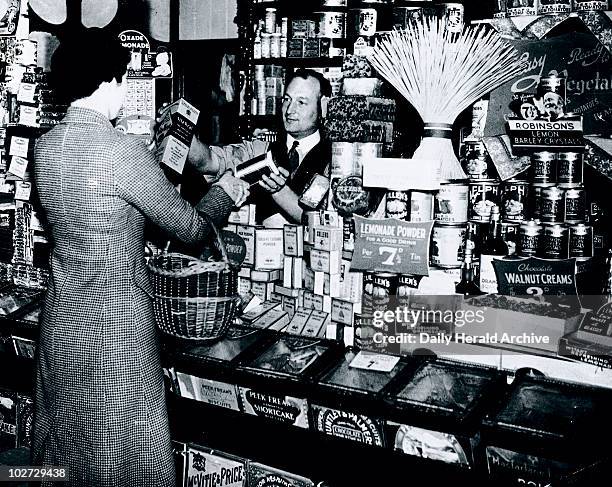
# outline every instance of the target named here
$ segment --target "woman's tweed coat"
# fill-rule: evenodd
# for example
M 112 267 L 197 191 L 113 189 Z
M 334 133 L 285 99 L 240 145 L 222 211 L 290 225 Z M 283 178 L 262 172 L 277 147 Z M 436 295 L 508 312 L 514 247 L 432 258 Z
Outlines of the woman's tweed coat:
M 38 464 L 70 467 L 70 485 L 104 487 L 173 486 L 175 481 L 159 352 L 150 294 L 152 290 L 144 260 L 143 229 L 146 217 L 183 241 L 194 242 L 206 236 L 208 226 L 168 181 L 154 158 L 142 142 L 117 132 L 106 118 L 94 110 L 71 107 L 62 123 L 40 138 L 35 149 L 35 183 L 51 229 L 54 244 L 51 262 L 51 276 L 42 319 L 38 359 L 33 451 L 33 460 Z M 214 186 L 197 207 L 218 223 L 227 218 L 232 205 L 231 198 L 220 188 Z

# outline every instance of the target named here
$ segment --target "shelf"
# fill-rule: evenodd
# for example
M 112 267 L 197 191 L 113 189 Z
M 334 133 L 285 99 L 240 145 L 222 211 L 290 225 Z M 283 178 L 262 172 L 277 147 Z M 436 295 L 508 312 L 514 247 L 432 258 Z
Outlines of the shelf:
M 287 67 L 341 67 L 343 62 L 343 57 L 324 57 L 302 58 L 286 57 L 284 58 L 265 58 L 252 60 L 254 65 L 277 65 Z
M 275 127 L 280 125 L 281 121 L 280 115 L 244 115 L 240 118 L 246 121 L 252 125 L 256 126 Z

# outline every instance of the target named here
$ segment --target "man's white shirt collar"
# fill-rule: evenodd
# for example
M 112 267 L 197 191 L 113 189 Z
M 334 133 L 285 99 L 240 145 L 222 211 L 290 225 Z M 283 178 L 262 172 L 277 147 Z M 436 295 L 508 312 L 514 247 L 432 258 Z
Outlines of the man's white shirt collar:
M 289 151 L 293 145 L 294 141 L 298 140 L 299 144 L 296 149 L 299 156 L 299 162 L 301 163 L 305 156 L 311 150 L 320 142 L 321 138 L 320 132 L 318 130 L 310 135 L 301 139 L 296 139 L 289 134 L 287 134 L 287 141 L 286 139 L 287 150 Z

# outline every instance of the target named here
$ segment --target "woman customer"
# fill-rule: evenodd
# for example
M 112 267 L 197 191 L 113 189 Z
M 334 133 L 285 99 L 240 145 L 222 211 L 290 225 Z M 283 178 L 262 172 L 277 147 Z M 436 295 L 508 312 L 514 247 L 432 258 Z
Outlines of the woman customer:
M 33 452 L 33 464 L 69 467 L 70 485 L 103 487 L 174 486 L 175 478 L 158 345 L 151 299 L 152 290 L 144 260 L 143 229 L 146 217 L 181 240 L 191 243 L 203 239 L 210 230 L 206 220 L 177 193 L 143 142 L 117 132 L 110 121 L 118 116 L 126 90 L 126 70 L 131 55 L 114 36 L 99 29 L 88 29 L 62 41 L 52 58 L 51 72 L 59 96 L 71 104 L 63 121 L 39 139 L 35 149 L 35 183 L 50 226 L 53 242 L 50 280 L 41 325 L 37 374 Z M 226 220 L 233 206 L 242 204 L 248 195 L 248 184 L 227 174 L 214 185 L 196 208 L 218 224 Z

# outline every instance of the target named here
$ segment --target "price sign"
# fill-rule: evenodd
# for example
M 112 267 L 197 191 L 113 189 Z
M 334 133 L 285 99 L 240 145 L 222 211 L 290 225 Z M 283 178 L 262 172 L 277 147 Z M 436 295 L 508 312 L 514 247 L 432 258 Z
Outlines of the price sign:
M 229 260 L 239 267 L 243 262 L 245 258 L 247 248 L 244 239 L 234 232 L 223 230 L 220 233 L 225 245 Z M 215 242 L 215 246 L 218 247 L 218 242 Z
M 355 216 L 355 248 L 351 263 L 351 270 L 364 270 L 402 274 L 428 275 L 429 259 L 429 245 L 433 222 L 410 223 L 395 219 L 369 219 Z
M 577 305 L 576 266 L 575 259 L 555 260 L 549 260 L 532 257 L 527 259 L 515 260 L 493 260 L 493 264 L 497 277 L 499 294 L 518 296 L 568 296 L 566 304 L 571 305 Z

